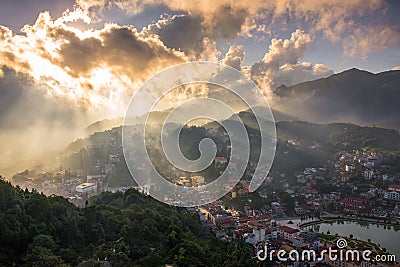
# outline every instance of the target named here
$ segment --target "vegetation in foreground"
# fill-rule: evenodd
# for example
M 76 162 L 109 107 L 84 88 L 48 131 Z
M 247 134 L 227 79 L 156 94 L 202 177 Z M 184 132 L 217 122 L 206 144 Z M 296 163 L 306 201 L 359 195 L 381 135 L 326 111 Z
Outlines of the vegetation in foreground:
M 240 242 L 224 242 L 213 237 L 204 235 L 197 214 L 182 208 L 171 207 L 157 201 L 134 190 L 129 190 L 124 193 L 104 193 L 92 200 L 86 208 L 79 208 L 73 205 L 63 198 L 58 196 L 47 197 L 34 191 L 23 190 L 18 187 L 14 187 L 8 182 L 0 180 L 0 266 L 11 266 L 15 264 L 21 266 L 93 266 L 99 266 L 99 261 L 105 260 L 114 266 L 160 266 L 166 264 L 174 264 L 178 266 L 254 266 L 251 247 L 247 244 Z

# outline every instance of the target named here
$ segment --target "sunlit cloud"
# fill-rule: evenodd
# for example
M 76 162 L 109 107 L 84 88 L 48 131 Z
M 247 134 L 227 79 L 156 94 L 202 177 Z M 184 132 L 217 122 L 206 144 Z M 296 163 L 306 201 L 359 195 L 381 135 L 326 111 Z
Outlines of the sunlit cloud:
M 300 30 L 297 30 L 292 33 L 290 39 L 272 39 L 269 49 L 262 60 L 248 67 L 245 67 L 244 71 L 254 80 L 263 91 L 266 96 L 273 100 L 273 90 L 281 85 L 290 86 L 303 81 L 312 80 L 319 78 L 326 77 L 334 73 L 333 71 L 323 64 L 313 64 L 309 62 L 302 62 L 301 59 L 312 41 L 312 37 Z
M 1 54 L 0 65 L 4 65 L 18 72 L 28 74 L 38 84 L 48 87 L 48 95 L 58 98 L 63 98 L 89 109 L 93 108 L 99 110 L 107 106 L 107 114 L 120 115 L 128 98 L 146 78 L 158 71 L 166 67 L 186 60 L 183 53 L 166 47 L 156 35 L 141 34 L 133 27 L 123 27 L 112 24 L 107 24 L 100 30 L 91 29 L 83 31 L 68 25 L 67 22 L 81 21 L 89 24 L 90 20 L 80 9 L 65 12 L 61 18 L 53 19 L 48 12 L 41 13 L 34 25 L 27 25 L 21 30 L 23 34 L 14 34 L 8 29 L 2 26 L 0 48 Z
M 386 17 L 387 3 L 383 0 L 355 0 L 351 1 L 331 0 L 279 0 L 267 1 L 205 0 L 140 0 L 77 0 L 74 6 L 59 16 L 51 16 L 49 11 L 41 12 L 34 23 L 23 26 L 20 31 L 0 25 L 0 89 L 2 93 L 0 144 L 3 158 L 29 154 L 26 150 L 39 150 L 43 143 L 64 145 L 76 137 L 80 130 L 93 120 L 123 116 L 128 103 L 132 96 L 148 78 L 167 67 L 188 61 L 205 60 L 223 63 L 242 71 L 255 81 L 269 99 L 272 106 L 286 104 L 274 94 L 276 88 L 332 75 L 333 68 L 307 56 L 307 52 L 319 45 L 319 41 L 330 43 L 342 50 L 344 58 L 360 58 L 366 60 L 371 53 L 400 46 L 400 25 Z M 205 85 L 187 85 L 176 89 L 158 104 L 161 109 L 194 97 L 206 97 L 216 92 Z M 117 19 L 109 18 L 110 14 L 126 14 L 127 18 L 133 18 L 150 7 L 161 7 L 168 12 L 146 23 L 142 29 L 131 25 L 130 20 L 122 20 L 124 25 Z M 253 51 L 246 46 L 247 42 L 263 44 L 262 55 L 248 63 Z M 29 131 L 20 131 L 17 121 L 21 113 L 29 114 L 21 125 L 30 123 Z M 381 17 L 372 21 L 371 17 Z M 392 70 L 400 70 L 395 65 Z
M 219 61 L 243 71 L 253 79 L 267 92 L 283 84 L 289 85 L 308 80 L 327 76 L 334 73 L 329 67 L 318 62 L 306 62 L 302 60 L 315 35 L 321 35 L 332 43 L 342 43 L 345 56 L 366 58 L 371 52 L 398 45 L 400 41 L 399 26 L 395 24 L 390 25 L 382 21 L 374 24 L 358 19 L 369 14 L 384 14 L 386 6 L 383 0 L 328 1 L 294 0 L 272 1 L 235 1 L 231 0 L 177 1 L 147 0 L 143 1 L 123 0 L 114 1 L 98 0 L 77 0 L 73 10 L 66 10 L 59 18 L 53 18 L 47 11 L 40 13 L 35 24 L 23 26 L 20 34 L 13 33 L 8 27 L 0 26 L 0 64 L 21 73 L 27 74 L 38 85 L 48 88 L 47 95 L 56 99 L 61 99 L 94 112 L 103 111 L 102 116 L 121 116 L 130 97 L 147 78 L 166 67 L 183 62 L 197 60 Z M 131 15 L 141 13 L 147 6 L 162 5 L 181 14 L 172 16 L 164 15 L 158 20 L 141 29 L 137 29 L 133 26 L 123 26 L 102 21 L 103 15 L 107 10 L 120 9 Z M 254 37 L 259 38 L 261 34 L 271 40 L 271 45 L 265 49 L 265 57 L 250 66 L 243 66 L 245 55 L 243 48 L 233 43 L 239 36 L 246 38 Z M 289 29 L 290 24 L 293 30 L 290 38 L 279 38 L 273 28 L 278 27 Z M 217 48 L 217 42 L 232 43 L 224 56 Z
M 245 55 L 244 51 L 242 46 L 230 46 L 229 50 L 228 51 L 222 61 L 222 63 L 237 69 L 240 70 L 242 69 L 242 62 L 244 61 Z
M 334 43 L 343 42 L 345 55 L 356 55 L 355 51 L 352 47 L 355 39 L 362 37 L 365 47 L 358 56 L 364 57 L 368 53 L 381 50 L 382 46 L 389 47 L 399 44 L 397 39 L 400 34 L 398 26 L 385 27 L 389 22 L 384 19 L 377 21 L 366 20 L 361 18 L 373 15 L 384 16 L 387 11 L 387 3 L 383 0 L 373 0 L 369 1 L 361 0 L 346 1 L 334 0 L 323 0 L 319 1 L 309 0 L 250 1 L 216 0 L 193 1 L 189 0 L 174 0 L 170 1 L 160 0 L 146 0 L 142 1 L 130 0 L 107 1 L 103 0 L 78 0 L 77 5 L 88 11 L 95 17 L 101 16 L 103 11 L 115 8 L 119 8 L 130 14 L 136 14 L 142 11 L 146 6 L 157 5 L 165 5 L 171 10 L 184 12 L 187 20 L 196 20 L 201 23 L 203 28 L 200 32 L 207 32 L 208 37 L 215 39 L 231 40 L 240 35 L 245 36 L 260 35 L 270 35 L 276 27 L 285 28 L 291 23 L 295 22 L 298 28 L 308 28 L 311 34 L 321 33 L 328 40 Z M 379 41 L 373 38 L 365 38 L 369 33 L 374 35 Z M 175 18 L 176 22 L 184 20 Z
M 373 51 L 379 51 L 383 50 L 387 48 L 398 46 L 400 45 L 400 25 L 379 25 L 375 27 L 362 27 L 355 29 L 353 33 L 344 41 L 344 54 L 352 57 L 361 56 L 364 60 Z

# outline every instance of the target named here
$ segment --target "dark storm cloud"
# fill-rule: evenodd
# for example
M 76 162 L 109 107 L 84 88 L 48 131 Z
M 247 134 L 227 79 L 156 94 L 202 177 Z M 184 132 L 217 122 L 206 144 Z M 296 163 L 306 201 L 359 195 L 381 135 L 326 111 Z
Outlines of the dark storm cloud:
M 228 4 L 217 9 L 215 13 L 211 13 L 207 15 L 192 13 L 194 14 L 177 15 L 164 19 L 159 20 L 157 23 L 150 25 L 142 31 L 147 34 L 154 34 L 158 35 L 161 41 L 168 47 L 182 51 L 191 58 L 198 59 L 210 58 L 218 53 L 215 48 L 215 42 L 219 40 L 226 41 L 234 40 L 241 33 L 246 21 L 248 13 L 243 9 L 234 9 Z
M 156 24 L 152 24 L 148 26 L 147 30 L 151 33 L 159 35 L 160 39 L 167 47 L 172 48 L 183 51 L 186 54 L 199 54 L 204 51 L 203 38 L 205 37 L 206 33 L 202 25 L 202 18 L 199 16 L 179 15 L 181 16 L 176 15 L 169 19 L 161 20 Z
M 65 34 L 65 36 L 69 42 L 63 45 L 60 50 L 61 59 L 60 60 L 60 64 L 65 67 L 68 67 L 69 71 L 68 71 L 72 76 L 77 77 L 81 75 L 87 75 L 91 70 L 97 66 L 99 60 L 101 60 L 100 55 L 102 47 L 101 41 L 96 38 L 89 38 L 81 40 L 74 34 Z
M 158 39 L 152 38 L 145 38 L 138 33 L 134 27 L 128 27 L 113 26 L 102 30 L 98 36 L 81 39 L 72 32 L 62 29 L 55 29 L 52 34 L 53 39 L 63 38 L 68 41 L 60 47 L 59 52 L 61 58 L 57 63 L 67 70 L 70 74 L 75 77 L 90 75 L 90 71 L 102 65 L 113 67 L 115 71 L 126 75 L 134 80 L 143 76 L 156 69 L 169 64 L 178 63 L 182 61 L 178 53 L 165 47 Z
M 234 9 L 229 5 L 225 5 L 216 10 L 208 21 L 209 27 L 211 33 L 216 39 L 231 40 L 237 37 L 237 35 L 241 33 L 243 27 L 249 14 L 245 9 L 239 8 Z

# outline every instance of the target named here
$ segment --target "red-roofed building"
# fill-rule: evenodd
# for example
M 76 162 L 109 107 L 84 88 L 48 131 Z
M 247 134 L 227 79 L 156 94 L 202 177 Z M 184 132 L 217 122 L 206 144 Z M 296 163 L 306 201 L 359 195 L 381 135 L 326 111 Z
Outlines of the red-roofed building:
M 314 207 L 304 204 L 299 205 L 302 207 L 304 211 L 314 211 L 315 210 Z
M 388 189 L 390 191 L 400 192 L 400 185 L 390 185 Z
M 236 163 L 235 163 L 231 161 L 230 160 L 228 167 L 232 169 L 233 171 L 233 169 L 236 170 L 237 168 L 237 167 Z
M 346 197 L 342 202 L 341 200 L 341 205 L 346 209 L 344 210 L 353 211 L 359 211 L 364 209 L 371 205 L 372 202 L 369 200 L 356 197 Z
M 234 227 L 235 223 L 235 222 L 232 217 L 225 217 L 218 220 L 217 225 L 223 229 L 229 229 Z
M 241 180 L 240 183 L 245 190 L 248 191 L 249 191 L 249 183 L 247 181 Z
M 223 164 L 227 163 L 227 158 L 223 157 L 216 157 L 215 159 L 215 163 L 218 164 Z

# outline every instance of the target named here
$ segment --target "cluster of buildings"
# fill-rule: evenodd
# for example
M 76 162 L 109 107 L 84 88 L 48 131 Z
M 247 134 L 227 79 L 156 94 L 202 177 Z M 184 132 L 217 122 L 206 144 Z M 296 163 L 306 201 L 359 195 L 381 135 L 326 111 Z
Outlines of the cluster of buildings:
M 93 166 L 89 172 L 83 168 L 71 170 L 61 170 L 53 172 L 32 171 L 25 171 L 14 175 L 12 179 L 14 183 L 18 184 L 22 189 L 35 190 L 43 193 L 46 195 L 59 195 L 69 199 L 69 201 L 79 206 L 84 205 L 87 199 L 94 195 L 106 190 L 111 190 L 108 186 L 108 175 L 113 173 L 115 169 L 115 165 L 120 161 L 120 156 L 117 154 L 110 154 L 107 161 L 103 164 L 99 164 L 99 160 L 96 160 L 97 164 Z
M 389 189 L 385 192 L 384 193 L 384 198 L 387 199 L 396 201 L 400 201 L 400 185 L 391 185 L 387 188 Z
M 191 187 L 191 186 L 196 187 L 201 186 L 205 184 L 205 178 L 202 176 L 198 175 L 194 175 L 189 177 L 184 176 L 178 177 L 180 178 L 175 181 L 175 184 L 182 186 Z
M 216 237 L 227 240 L 241 239 L 250 244 L 255 245 L 261 241 L 272 240 L 283 240 L 287 244 L 293 245 L 296 247 L 310 246 L 315 247 L 318 241 L 318 238 L 314 238 L 313 242 L 310 244 L 308 239 L 303 236 L 307 233 L 293 226 L 281 225 L 275 221 L 273 214 L 264 214 L 260 211 L 251 209 L 248 205 L 244 206 L 243 212 L 232 208 L 228 209 L 220 204 L 214 203 L 205 207 L 201 207 L 199 210 L 200 219 L 204 227 L 207 228 L 209 233 L 213 233 Z
M 106 189 L 106 175 L 87 175 L 85 176 L 79 172 L 72 173 L 68 171 L 60 171 L 55 173 L 49 172 L 42 172 L 28 171 L 16 175 L 13 179 L 18 179 L 18 183 L 21 188 L 25 188 L 29 190 L 35 190 L 43 193 L 46 195 L 59 195 L 68 199 L 73 203 L 82 206 L 88 198 Z
M 295 180 L 289 177 L 282 176 L 281 180 L 282 182 L 281 190 L 288 194 L 297 202 L 293 209 L 287 209 L 282 212 L 287 215 L 300 215 L 310 213 L 327 211 L 333 213 L 343 213 L 360 215 L 369 217 L 386 218 L 394 220 L 400 220 L 398 215 L 397 208 L 400 204 L 400 173 L 393 174 L 388 171 L 390 168 L 384 165 L 384 157 L 376 153 L 356 150 L 344 151 L 338 156 L 338 161 L 328 161 L 325 166 L 316 168 L 312 167 L 305 168 L 302 172 L 295 174 Z M 258 195 L 263 196 L 267 194 L 261 190 Z M 286 202 L 280 201 L 281 206 L 285 207 Z
M 363 198 L 370 199 L 382 199 L 391 200 L 395 202 L 400 201 L 399 197 L 400 189 L 400 185 L 394 184 L 387 186 L 387 189 L 377 188 L 379 187 L 374 187 L 370 188 L 367 192 L 362 193 L 359 195 Z
M 330 257 L 322 251 L 334 250 L 338 251 L 336 241 L 339 237 L 330 236 L 302 229 L 300 224 L 296 224 L 289 220 L 276 221 L 273 214 L 263 215 L 255 211 L 248 213 L 246 206 L 243 212 L 232 209 L 227 209 L 221 204 L 214 203 L 198 209 L 202 224 L 208 234 L 213 234 L 218 238 L 225 240 L 241 240 L 252 245 L 256 255 L 258 250 L 267 247 L 269 251 L 274 251 L 272 256 L 276 266 L 303 266 L 304 262 L 307 262 L 308 266 L 350 266 L 354 267 L 367 266 L 396 266 L 391 262 L 387 264 L 383 262 L 381 263 L 366 261 L 361 258 L 357 259 L 353 258 L 344 260 L 339 257 L 335 258 Z M 307 255 L 316 254 L 315 258 L 307 260 L 302 259 L 294 260 L 291 259 L 280 262 L 276 252 L 285 251 L 287 255 L 294 252 L 299 255 Z M 354 242 L 352 250 L 358 250 L 360 255 L 362 254 L 365 244 Z M 332 237 L 329 242 L 326 238 L 326 236 Z M 310 219 L 307 223 L 313 223 Z

